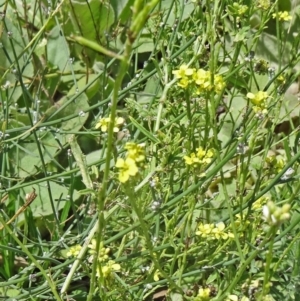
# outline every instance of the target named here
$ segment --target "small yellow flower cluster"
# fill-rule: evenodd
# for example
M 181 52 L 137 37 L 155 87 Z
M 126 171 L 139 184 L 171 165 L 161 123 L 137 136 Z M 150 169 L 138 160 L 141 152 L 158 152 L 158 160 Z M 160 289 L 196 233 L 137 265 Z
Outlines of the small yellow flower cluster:
M 286 76 L 284 75 L 279 75 L 276 79 L 277 84 L 282 85 L 284 85 L 286 82 Z
M 211 298 L 211 292 L 210 288 L 201 288 L 203 287 L 199 288 L 197 296 L 192 300 L 194 301 L 209 301 Z
M 212 299 L 212 293 L 210 288 L 200 288 L 196 297 L 192 299 L 194 300 L 192 301 L 208 301 Z M 230 294 L 225 300 L 226 301 L 250 301 L 249 297 L 243 296 L 240 298 L 236 295 Z
M 196 235 L 200 236 L 204 238 L 211 239 L 217 239 L 215 240 L 223 239 L 225 240 L 229 238 L 234 238 L 234 234 L 228 231 L 226 232 L 224 231 L 225 227 L 225 224 L 222 222 L 219 223 L 215 224 L 204 224 L 200 223 L 198 226 L 198 231 L 196 231 Z
M 225 301 L 250 301 L 250 299 L 248 297 L 244 296 L 240 299 L 239 298 L 237 295 L 229 295 Z
M 268 169 L 269 173 L 272 173 L 277 174 L 284 168 L 286 164 L 286 160 L 285 160 L 282 158 L 278 158 L 274 155 L 273 155 L 266 157 L 266 162 Z
M 111 117 L 109 116 L 110 117 L 102 118 L 100 119 L 95 126 L 95 130 L 96 129 L 100 128 L 102 132 L 107 132 L 109 127 L 109 125 L 111 121 Z M 121 127 L 124 123 L 125 122 L 124 118 L 120 117 L 116 117 L 114 123 L 113 131 L 116 133 L 119 132 L 119 131 Z
M 113 260 L 109 260 L 109 256 L 108 255 L 111 249 L 103 247 L 103 244 L 100 244 L 99 254 L 98 259 L 99 264 L 97 268 L 97 271 L 96 276 L 99 277 L 103 277 L 104 279 L 108 279 L 113 277 L 113 272 L 119 271 L 122 267 L 114 261 Z M 89 252 L 91 255 L 91 257 L 89 261 L 92 262 L 95 260 L 96 248 L 96 240 L 92 238 L 91 244 L 88 245 L 88 248 L 90 248 Z
M 284 91 L 287 81 L 286 78 L 287 78 L 286 74 L 283 74 L 279 75 L 276 79 L 277 90 L 280 94 L 281 93 Z
M 153 277 L 153 280 L 157 282 L 158 280 L 159 282 L 161 274 L 159 270 L 157 270 L 159 269 L 155 270 Z
M 66 255 L 68 256 L 66 257 L 77 257 L 79 253 L 82 248 L 81 245 L 77 245 L 70 247 L 70 248 Z
M 273 19 L 278 18 L 279 21 L 288 21 L 292 19 L 292 15 L 291 17 L 287 11 L 281 11 L 283 12 L 273 13 L 272 15 Z
M 261 114 L 266 115 L 268 111 L 267 110 L 267 100 L 269 96 L 267 92 L 261 91 L 259 91 L 255 94 L 251 93 L 247 93 L 247 96 L 250 100 L 253 105 L 253 111 L 258 114 Z
M 109 255 L 110 249 L 108 248 L 104 248 L 102 244 L 100 244 L 99 254 L 98 259 L 99 262 L 103 262 L 108 260 L 109 258 L 108 253 Z M 92 256 L 90 260 L 88 261 L 94 261 L 94 256 L 96 253 L 96 239 L 92 239 L 90 244 L 88 246 L 89 250 L 90 248 L 89 252 Z
M 265 73 L 269 72 L 269 62 L 263 59 L 259 59 L 255 62 L 254 67 L 254 71 L 259 74 L 267 74 Z
M 243 220 L 241 214 L 236 214 L 235 217 L 236 218 L 234 222 L 235 223 L 235 227 L 238 229 L 239 227 L 243 227 L 243 228 L 248 226 L 250 223 L 250 221 L 249 220 L 245 220 L 245 215 L 243 215 Z
M 96 276 L 98 277 L 102 277 L 106 279 L 112 278 L 113 277 L 113 273 L 120 270 L 121 268 L 121 266 L 113 261 L 114 260 L 110 260 L 103 266 L 98 266 Z
M 289 212 L 291 207 L 290 204 L 285 204 L 281 207 L 276 206 L 275 202 L 269 201 L 268 201 L 266 205 L 263 206 L 263 216 L 264 220 L 271 226 L 274 226 L 282 224 L 286 220 L 290 219 L 290 214 Z
M 201 147 L 200 147 L 195 150 L 198 152 L 194 153 L 191 153 L 190 156 L 184 156 L 185 163 L 188 165 L 200 165 L 198 164 L 206 165 L 212 162 L 212 158 L 214 155 L 214 149 L 209 149 L 206 151 Z
M 242 17 L 248 9 L 248 6 L 239 4 L 240 3 L 235 2 L 231 5 L 228 5 L 226 11 L 227 9 L 228 13 L 234 16 Z
M 254 210 L 260 210 L 263 206 L 268 200 L 268 198 L 266 197 L 261 197 L 259 198 L 253 203 L 252 208 Z
M 126 143 L 125 148 L 127 151 L 126 159 L 120 158 L 117 159 L 116 166 L 119 170 L 119 176 L 118 178 L 121 183 L 124 183 L 128 181 L 130 177 L 131 177 L 135 176 L 138 172 L 138 166 L 142 166 L 142 164 L 145 159 L 145 144 L 136 144 L 131 142 L 127 142 L 129 143 Z
M 271 1 L 269 0 L 256 0 L 255 6 L 264 10 L 268 10 L 269 9 L 271 5 Z
M 136 144 L 132 142 L 127 142 L 124 148 L 127 150 L 127 158 L 131 158 L 132 159 L 136 162 L 143 162 L 145 159 L 145 145 L 144 143 L 140 144 Z
M 221 92 L 225 86 L 225 83 L 221 75 L 214 75 L 213 80 L 213 85 L 212 82 L 212 77 L 210 71 L 206 71 L 202 69 L 189 68 L 184 64 L 180 66 L 179 70 L 173 70 L 172 72 L 178 80 L 178 86 L 185 89 L 189 87 L 193 87 L 196 94 L 200 94 L 206 92 L 213 91 L 217 93 Z

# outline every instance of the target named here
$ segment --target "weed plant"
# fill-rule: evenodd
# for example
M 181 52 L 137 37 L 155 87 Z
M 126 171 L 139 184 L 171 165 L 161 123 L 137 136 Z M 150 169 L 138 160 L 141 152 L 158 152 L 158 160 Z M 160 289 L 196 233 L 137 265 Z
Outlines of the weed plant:
M 0 169 L 0 223 L 0 300 L 145 300 L 244 301 L 299 300 L 300 261 L 299 228 L 299 99 L 299 61 L 300 1 L 278 0 L 204 0 L 120 0 L 69 0 L 1 0 L 0 111 Z

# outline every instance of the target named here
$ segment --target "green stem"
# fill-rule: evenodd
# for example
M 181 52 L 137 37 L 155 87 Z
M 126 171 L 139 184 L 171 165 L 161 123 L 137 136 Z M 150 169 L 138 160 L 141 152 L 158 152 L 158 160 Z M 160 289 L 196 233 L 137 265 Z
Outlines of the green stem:
M 265 296 L 268 294 L 270 286 L 269 281 L 269 280 L 271 277 L 270 272 L 272 260 L 273 256 L 272 257 L 272 252 L 274 243 L 274 239 L 276 235 L 276 231 L 279 229 L 276 227 L 274 227 L 269 230 L 271 230 L 271 234 L 269 239 L 270 241 L 268 248 L 268 250 L 266 256 L 266 261 L 264 275 L 263 285 L 262 289 L 262 293 L 260 297 L 259 296 L 259 300 L 264 300 Z
M 98 222 L 96 222 L 93 228 L 85 240 L 85 242 L 77 257 L 72 266 L 61 289 L 61 295 L 63 299 L 66 293 L 73 278 L 74 274 L 77 270 L 79 265 L 82 261 L 83 260 L 87 250 L 89 244 L 93 237 L 95 233 L 98 229 Z
M 269 241 L 269 235 L 266 235 L 266 237 L 256 250 L 250 254 L 248 258 L 237 268 L 237 272 L 235 277 L 232 280 L 230 284 L 224 291 L 221 296 L 216 299 L 216 300 L 220 301 L 226 298 L 227 295 L 232 292 L 235 287 L 236 289 L 236 286 L 239 281 L 243 276 L 244 272 L 254 259 L 261 251 L 266 245 Z M 272 231 L 273 231 L 273 229 L 269 230 Z
M 1 215 L 0 216 L 0 221 L 4 227 L 5 229 L 9 234 L 16 242 L 21 249 L 28 257 L 34 265 L 36 267 L 40 270 L 44 278 L 47 282 L 52 292 L 55 297 L 55 300 L 60 301 L 62 301 L 56 289 L 56 282 L 55 284 L 51 277 L 48 276 L 48 274 L 43 268 L 40 264 L 33 256 L 31 253 L 16 236 L 15 234 L 5 222 Z
M 145 238 L 145 242 L 150 255 L 155 267 L 165 279 L 169 280 L 168 281 L 172 286 L 180 291 L 182 291 L 182 290 L 167 273 L 165 273 L 160 264 L 158 260 L 158 256 L 154 251 L 154 249 L 151 238 L 149 235 L 148 231 L 148 227 L 146 223 L 145 222 L 144 217 L 141 210 L 140 211 L 140 206 L 136 203 L 137 197 L 134 195 L 133 190 L 130 186 L 124 186 L 126 193 L 127 194 L 130 201 L 130 203 L 133 209 L 137 215 L 139 220 L 141 232 Z
M 132 49 L 132 45 L 135 39 L 147 21 L 150 11 L 155 7 L 159 0 L 153 0 L 144 7 L 142 11 L 134 10 L 132 22 L 125 45 L 123 56 L 120 59 L 120 65 L 118 75 L 115 81 L 112 97 L 110 116 L 111 120 L 108 131 L 106 159 L 103 178 L 102 187 L 100 187 L 98 195 L 98 211 L 99 227 L 96 240 L 96 258 L 98 258 L 99 251 L 105 225 L 104 213 L 103 215 L 105 201 L 107 188 L 109 180 L 109 174 L 111 166 L 110 163 L 113 149 L 114 137 L 114 130 L 113 132 L 119 93 L 120 92 L 123 79 L 128 69 Z M 89 294 L 88 293 L 87 301 L 91 301 L 93 297 L 93 294 L 97 285 L 96 274 L 98 264 L 97 260 L 93 262 L 92 271 Z M 136 0 L 133 5 L 134 8 L 139 7 L 140 0 Z M 101 293 L 103 289 L 101 286 L 100 289 L 100 295 L 106 295 Z

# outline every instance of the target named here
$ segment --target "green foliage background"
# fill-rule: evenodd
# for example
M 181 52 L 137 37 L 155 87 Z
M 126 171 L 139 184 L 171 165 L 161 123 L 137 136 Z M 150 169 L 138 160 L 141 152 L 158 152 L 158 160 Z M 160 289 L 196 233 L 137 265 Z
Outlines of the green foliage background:
M 250 300 L 263 300 L 269 293 L 276 299 L 297 300 L 299 276 L 298 210 L 299 110 L 299 55 L 300 1 L 272 1 L 269 11 L 258 9 L 255 1 L 239 1 L 249 7 L 246 16 L 240 21 L 228 13 L 228 7 L 235 1 L 187 1 L 167 0 L 155 1 L 121 0 L 101 1 L 97 0 L 81 1 L 1 0 L 0 111 L 1 148 L 0 163 L 1 223 L 5 224 L 25 202 L 26 195 L 36 189 L 37 199 L 15 221 L 0 232 L 0 280 L 0 295 L 7 300 L 63 300 L 68 297 L 79 300 L 154 300 L 157 293 L 169 290 L 167 297 L 171 300 L 196 300 L 198 288 L 212 286 L 216 288 L 215 300 L 223 300 L 233 294 L 242 299 L 246 285 L 258 280 L 262 283 Z M 277 228 L 278 232 L 263 232 L 263 226 L 247 231 L 236 245 L 222 242 L 213 246 L 196 238 L 195 232 L 200 221 L 214 223 L 223 221 L 233 228 L 235 214 L 244 212 L 245 217 L 257 218 L 258 214 L 251 211 L 253 202 L 263 196 L 269 196 L 279 205 L 286 201 L 293 207 L 290 224 Z M 219 97 L 210 93 L 199 105 L 189 93 L 178 88 L 171 73 L 184 63 L 223 75 L 227 86 Z M 111 257 L 122 265 L 122 270 L 109 285 L 98 284 L 88 259 L 87 246 L 80 263 L 66 257 L 66 250 L 76 243 L 84 247 L 87 237 L 90 241 L 98 233 L 98 242 L 111 248 Z M 116 159 L 124 153 L 124 144 L 130 140 L 146 144 L 147 161 L 137 180 L 123 186 L 117 181 Z M 198 172 L 184 165 L 183 155 L 199 146 L 217 148 L 218 157 L 206 170 L 206 178 L 201 178 Z M 266 119 L 258 120 L 248 110 L 247 92 L 255 93 L 261 90 L 268 91 L 275 100 Z M 102 133 L 94 128 L 99 119 L 110 114 L 122 116 L 127 122 L 118 134 Z M 271 153 L 286 158 L 286 165 L 278 174 L 265 175 L 264 159 Z M 255 62 L 268 62 L 276 74 L 270 77 L 267 72 L 258 74 L 247 60 L 251 51 L 255 52 Z M 287 10 L 293 19 L 283 25 L 271 17 L 273 12 Z M 290 166 L 295 170 L 295 176 L 285 183 L 279 179 Z M 236 151 L 240 144 L 251 150 L 241 156 Z M 157 176 L 160 182 L 154 189 L 149 183 Z M 160 210 L 152 210 L 153 200 L 161 204 Z M 255 243 L 266 238 L 261 252 Z M 278 85 L 276 78 L 284 76 L 284 83 Z M 219 115 L 214 112 L 222 106 L 226 109 Z M 152 278 L 159 269 L 160 281 Z M 22 257 L 25 263 L 20 265 L 15 259 Z M 148 272 L 143 272 L 146 266 L 150 267 Z

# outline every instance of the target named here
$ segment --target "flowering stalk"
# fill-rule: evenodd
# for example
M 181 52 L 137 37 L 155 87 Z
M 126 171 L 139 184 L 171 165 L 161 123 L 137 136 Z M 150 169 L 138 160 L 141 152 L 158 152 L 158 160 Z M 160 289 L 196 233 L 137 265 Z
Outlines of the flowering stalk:
M 161 275 L 166 279 L 167 279 L 170 284 L 181 292 L 182 292 L 182 288 L 178 286 L 172 278 L 166 273 L 165 273 L 160 264 L 154 251 L 154 248 L 150 237 L 148 231 L 148 227 L 145 222 L 144 217 L 140 208 L 136 202 L 136 198 L 130 186 L 124 186 L 127 195 L 131 205 L 133 209 L 137 215 L 139 220 L 140 226 L 142 233 L 145 238 L 145 242 L 150 255 L 156 269 L 156 274 L 160 274 Z
M 106 158 L 105 163 L 103 181 L 98 193 L 98 217 L 99 225 L 96 240 L 96 253 L 98 258 L 100 247 L 100 243 L 102 239 L 105 225 L 105 219 L 103 213 L 107 188 L 109 178 L 110 164 L 113 144 L 114 136 L 114 121 L 116 117 L 116 112 L 119 93 L 123 79 L 128 69 L 132 48 L 133 43 L 135 38 L 143 27 L 148 18 L 149 13 L 156 5 L 158 1 L 154 0 L 145 6 L 143 10 L 139 12 L 134 12 L 132 23 L 130 28 L 130 32 L 127 37 L 124 50 L 123 57 L 120 61 L 118 76 L 116 77 L 112 96 L 111 111 L 110 117 L 112 121 L 109 123 L 108 132 Z M 97 275 L 98 262 L 94 260 L 92 271 L 89 294 L 88 293 L 87 301 L 91 301 L 97 284 L 96 273 Z M 133 7 L 139 7 L 139 0 L 135 0 Z M 104 295 L 103 288 L 100 286 L 100 295 Z

